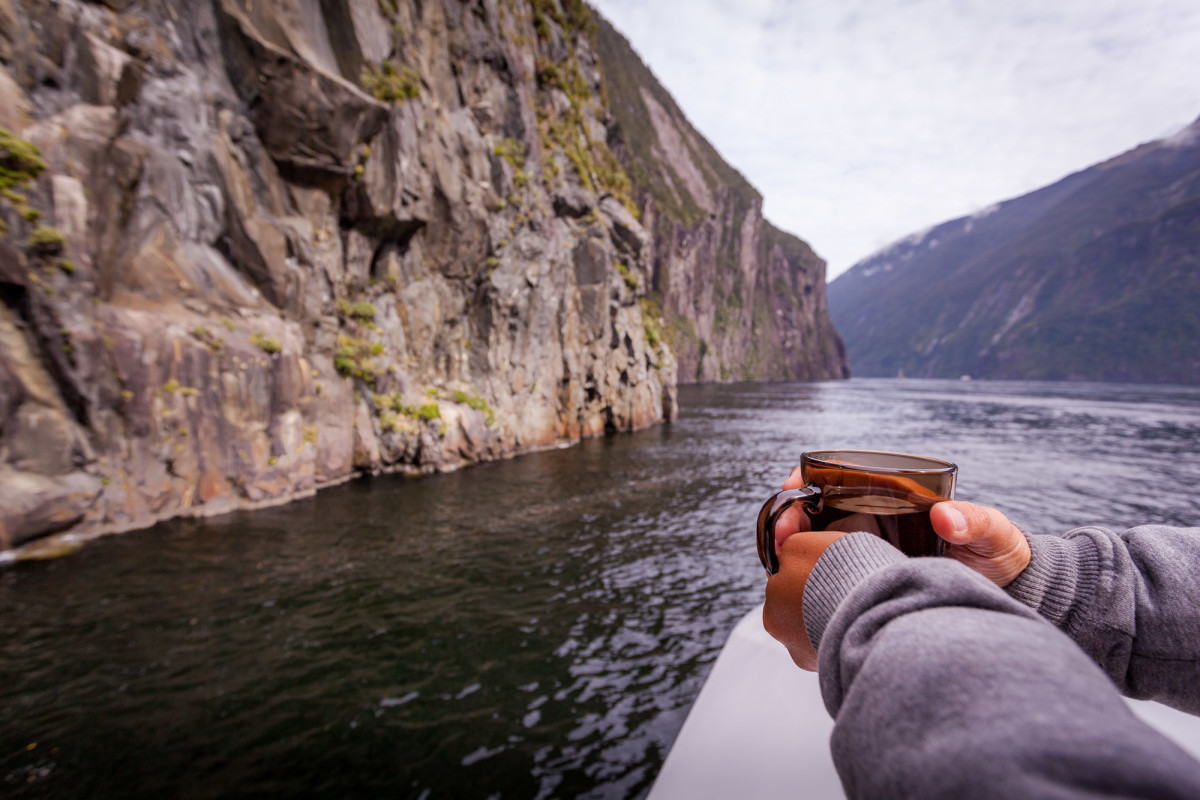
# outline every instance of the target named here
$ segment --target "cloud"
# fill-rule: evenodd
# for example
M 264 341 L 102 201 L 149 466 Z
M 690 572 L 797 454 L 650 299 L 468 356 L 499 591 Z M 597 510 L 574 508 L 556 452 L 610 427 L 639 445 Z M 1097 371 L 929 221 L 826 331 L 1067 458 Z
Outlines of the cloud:
M 807 239 L 830 263 L 831 276 L 884 245 L 911 232 L 1031 190 L 1146 141 L 1171 134 L 1200 115 L 1200 83 L 1194 80 L 1194 54 L 1200 51 L 1200 5 L 1188 0 L 1017 0 L 1007 3 L 955 0 L 753 0 L 749 2 L 596 0 L 595 5 L 627 36 L 699 130 L 764 193 L 766 214 L 778 225 Z

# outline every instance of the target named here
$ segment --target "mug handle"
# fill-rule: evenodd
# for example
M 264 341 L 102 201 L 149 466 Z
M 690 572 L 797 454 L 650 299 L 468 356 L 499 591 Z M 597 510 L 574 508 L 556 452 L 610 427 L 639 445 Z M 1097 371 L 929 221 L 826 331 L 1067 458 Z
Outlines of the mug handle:
M 822 491 L 820 487 L 811 484 L 801 488 L 781 491 L 771 497 L 763 506 L 758 516 L 757 529 L 757 546 L 760 559 L 769 577 L 779 571 L 779 562 L 775 544 L 775 525 L 784 511 L 796 503 L 804 503 L 806 513 L 814 513 L 818 511 L 822 500 Z

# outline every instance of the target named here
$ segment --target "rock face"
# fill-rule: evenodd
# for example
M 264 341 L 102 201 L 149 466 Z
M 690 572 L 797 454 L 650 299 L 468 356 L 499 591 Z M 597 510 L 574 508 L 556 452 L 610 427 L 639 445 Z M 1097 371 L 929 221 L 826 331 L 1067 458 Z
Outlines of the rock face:
M 676 342 L 690 379 L 825 376 L 788 365 L 812 359 L 810 329 L 778 322 L 822 305 L 819 263 L 799 241 L 771 231 L 757 214 L 758 198 L 710 187 L 703 207 L 716 217 L 689 228 L 654 205 L 638 209 L 634 187 L 608 143 L 621 141 L 607 105 L 592 13 L 580 2 L 493 0 L 201 0 L 0 0 L 0 550 L 58 530 L 93 532 L 143 526 L 159 519 L 279 502 L 365 471 L 430 472 L 672 419 L 676 412 Z M 719 296 L 741 286 L 742 313 L 721 315 Z M 749 291 L 776 281 L 769 305 Z M 674 335 L 695 308 L 693 335 Z M 715 271 L 704 261 L 724 254 L 728 263 Z
M 609 127 L 609 144 L 629 174 L 643 212 L 642 223 L 650 235 L 650 314 L 662 312 L 664 334 L 679 362 L 679 382 L 758 380 L 815 380 L 849 377 L 844 345 L 827 316 L 824 263 L 806 243 L 763 220 L 761 195 L 696 131 L 621 34 L 601 18 L 595 40 L 605 78 L 604 88 L 616 123 Z
M 1200 289 L 1200 120 L 1170 139 L 1147 144 L 1032 193 L 906 239 L 860 263 L 830 285 L 830 312 L 846 340 L 856 375 L 943 377 L 971 376 L 988 378 L 1200 383 L 1200 319 L 1195 312 Z

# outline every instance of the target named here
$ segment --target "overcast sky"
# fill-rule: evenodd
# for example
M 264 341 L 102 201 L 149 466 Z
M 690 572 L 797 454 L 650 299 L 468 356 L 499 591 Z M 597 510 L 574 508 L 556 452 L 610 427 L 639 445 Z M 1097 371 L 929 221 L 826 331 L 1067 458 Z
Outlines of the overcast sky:
M 777 225 L 806 239 L 829 264 L 829 278 L 896 239 L 1039 187 L 1147 141 L 1169 135 L 1200 116 L 1200 0 L 590 0 L 630 41 L 694 124 L 763 193 L 765 215 Z

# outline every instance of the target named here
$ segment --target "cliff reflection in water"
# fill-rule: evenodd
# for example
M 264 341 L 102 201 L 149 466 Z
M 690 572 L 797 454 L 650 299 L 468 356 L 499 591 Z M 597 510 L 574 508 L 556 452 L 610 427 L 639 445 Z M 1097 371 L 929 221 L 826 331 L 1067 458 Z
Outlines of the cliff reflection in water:
M 871 447 L 923 452 L 960 463 L 959 497 L 1000 506 L 1030 531 L 1059 531 L 1087 521 L 1121 527 L 1148 520 L 1196 524 L 1200 511 L 1194 488 L 1200 481 L 1200 389 L 1089 385 L 856 380 L 844 383 L 685 387 L 679 423 L 417 481 L 385 478 L 355 482 L 283 508 L 204 521 L 181 521 L 95 542 L 65 560 L 17 565 L 0 572 L 0 785 L 12 797 L 400 796 L 405 797 L 638 797 L 646 792 L 729 629 L 761 596 L 763 580 L 750 533 L 757 507 L 809 446 Z

